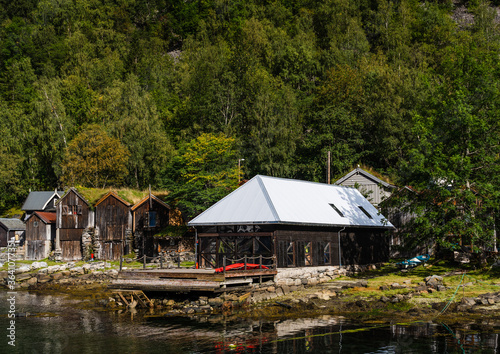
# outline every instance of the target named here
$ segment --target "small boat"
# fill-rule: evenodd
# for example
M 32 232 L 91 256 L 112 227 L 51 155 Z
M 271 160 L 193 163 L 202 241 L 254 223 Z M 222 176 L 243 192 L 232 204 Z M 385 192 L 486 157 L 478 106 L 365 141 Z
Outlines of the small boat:
M 417 267 L 418 265 L 423 264 L 429 260 L 430 256 L 429 254 L 423 254 L 425 255 L 420 255 L 410 259 L 397 263 L 397 266 L 404 269 Z
M 235 270 L 244 270 L 245 268 L 245 263 L 236 263 L 226 266 L 225 269 L 226 271 Z M 269 269 L 269 268 L 263 265 L 248 263 L 246 264 L 246 268 L 247 270 L 256 269 Z M 221 273 L 224 271 L 224 267 L 219 267 L 221 268 L 216 268 L 215 271 L 217 273 Z

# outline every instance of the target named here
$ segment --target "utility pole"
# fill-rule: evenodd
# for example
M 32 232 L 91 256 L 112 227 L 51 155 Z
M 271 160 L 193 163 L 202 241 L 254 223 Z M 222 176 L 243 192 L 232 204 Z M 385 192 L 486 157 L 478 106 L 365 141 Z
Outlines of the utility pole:
M 330 167 L 331 153 L 332 152 L 328 151 L 327 160 L 327 184 L 330 184 L 330 174 L 331 176 Z
M 238 184 L 240 183 L 241 179 L 240 173 L 241 167 L 241 161 L 243 161 L 246 159 L 242 158 L 240 159 L 238 159 Z

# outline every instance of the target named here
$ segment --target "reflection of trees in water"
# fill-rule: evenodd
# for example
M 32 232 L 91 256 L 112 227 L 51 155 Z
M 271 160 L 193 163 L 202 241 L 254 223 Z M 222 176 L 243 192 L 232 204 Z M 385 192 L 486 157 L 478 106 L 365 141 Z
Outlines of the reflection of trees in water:
M 486 319 L 479 323 L 455 323 L 445 326 L 438 323 L 413 323 L 405 325 L 380 323 L 359 324 L 351 322 L 342 317 L 329 316 L 271 321 L 244 320 L 236 316 L 208 315 L 202 316 L 194 315 L 188 318 L 174 317 L 158 310 L 101 312 L 81 309 L 74 303 L 66 298 L 58 296 L 37 296 L 18 292 L 17 305 L 26 312 L 55 312 L 55 317 L 29 317 L 19 320 L 19 335 L 27 337 L 30 331 L 36 332 L 36 339 L 30 344 L 24 342 L 23 352 L 65 352 L 101 349 L 107 345 L 121 345 L 146 351 L 165 346 L 178 353 L 193 352 L 285 353 L 308 353 L 313 352 L 352 353 L 391 352 L 397 353 L 416 352 L 434 353 L 490 350 L 498 351 L 499 345 L 500 323 Z

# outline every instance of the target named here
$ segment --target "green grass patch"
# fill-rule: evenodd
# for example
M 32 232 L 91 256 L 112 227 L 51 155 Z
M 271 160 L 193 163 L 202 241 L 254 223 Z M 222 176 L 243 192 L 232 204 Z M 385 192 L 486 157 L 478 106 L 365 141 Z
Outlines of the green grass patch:
M 481 294 L 500 291 L 500 268 L 475 269 L 471 266 L 462 267 L 453 262 L 432 259 L 429 263 L 403 272 L 395 267 L 395 263 L 388 263 L 376 270 L 369 271 L 349 277 L 345 276 L 332 280 L 349 280 L 354 281 L 365 278 L 368 282 L 368 288 L 355 288 L 344 290 L 341 293 L 346 297 L 346 301 L 351 301 L 357 297 L 374 298 L 385 296 L 390 297 L 399 294 L 403 295 L 413 291 L 413 288 L 424 282 L 426 277 L 433 275 L 438 275 L 443 277 L 443 285 L 449 288 L 445 291 L 437 291 L 430 293 L 422 293 L 421 297 L 434 299 L 440 301 L 448 301 L 454 293 L 459 285 L 468 284 L 465 287 L 461 286 L 456 294 L 457 298 L 466 297 L 475 297 Z M 410 283 L 408 288 L 400 289 L 391 289 L 391 285 L 395 283 L 402 285 L 405 281 Z M 385 290 L 379 290 L 383 286 L 390 288 Z M 462 281 L 463 272 L 466 273 Z

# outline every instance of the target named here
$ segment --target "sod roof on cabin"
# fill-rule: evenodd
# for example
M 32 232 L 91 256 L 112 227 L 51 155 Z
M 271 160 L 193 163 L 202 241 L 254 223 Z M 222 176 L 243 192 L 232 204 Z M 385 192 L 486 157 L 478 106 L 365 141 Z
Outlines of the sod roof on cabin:
M 114 192 L 121 198 L 125 201 L 133 205 L 139 202 L 145 198 L 149 194 L 149 190 L 143 190 L 145 191 L 131 189 L 127 188 L 120 189 L 114 188 L 90 188 L 77 186 L 75 188 L 80 195 L 85 198 L 90 205 L 94 206 L 102 197 L 111 192 Z M 160 199 L 164 199 L 169 193 L 168 191 L 164 190 L 162 191 L 151 191 L 151 193 Z M 64 192 L 66 193 L 71 189 L 69 189 Z

